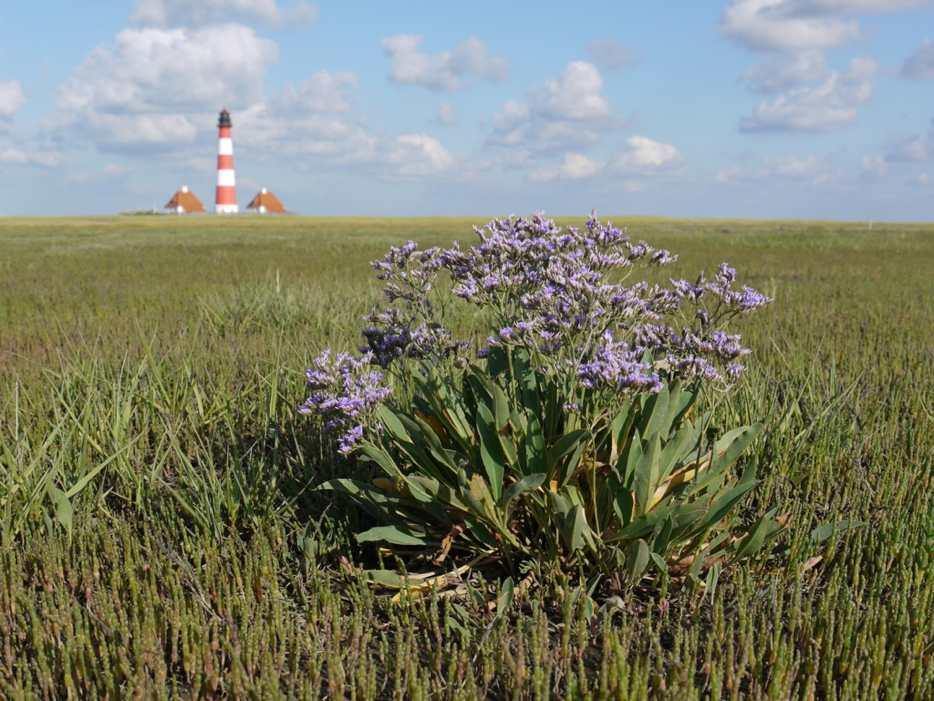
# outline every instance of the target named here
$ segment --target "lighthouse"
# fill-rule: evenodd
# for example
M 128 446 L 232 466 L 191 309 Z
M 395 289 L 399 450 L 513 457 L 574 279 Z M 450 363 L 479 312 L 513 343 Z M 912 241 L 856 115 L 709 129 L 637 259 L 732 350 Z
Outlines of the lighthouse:
M 233 214 L 238 212 L 238 208 L 236 196 L 236 183 L 233 154 L 232 125 L 230 113 L 224 108 L 220 113 L 218 123 L 218 152 L 217 171 L 216 206 L 215 210 L 217 214 Z

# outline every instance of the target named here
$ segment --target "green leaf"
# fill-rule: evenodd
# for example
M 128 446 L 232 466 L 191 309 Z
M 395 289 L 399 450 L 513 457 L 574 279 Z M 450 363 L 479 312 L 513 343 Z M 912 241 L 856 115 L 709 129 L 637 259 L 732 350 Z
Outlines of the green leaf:
M 509 422 L 510 418 L 509 403 L 505 394 L 499 385 L 495 383 L 491 383 L 492 397 L 494 405 L 494 413 L 497 431 L 502 431 Z
M 482 404 L 478 404 L 476 425 L 478 434 L 480 438 L 480 456 L 489 481 L 490 490 L 495 501 L 499 501 L 502 495 L 502 487 L 506 466 L 499 439 L 494 427 L 494 419 L 488 408 Z
M 816 546 L 820 545 L 829 539 L 834 534 L 848 529 L 855 528 L 865 525 L 865 523 L 853 520 L 843 520 L 835 523 L 829 522 L 820 525 L 812 530 L 809 535 L 809 539 L 812 545 Z
M 431 502 L 431 497 L 427 494 L 416 484 L 411 481 L 397 466 L 389 454 L 374 444 L 369 442 L 363 442 L 361 445 L 361 452 L 369 459 L 377 464 L 389 477 L 398 479 L 406 483 L 409 489 L 411 496 L 416 500 L 422 502 Z
M 65 492 L 58 488 L 50 485 L 48 491 L 49 496 L 53 503 L 55 510 L 55 517 L 59 524 L 63 526 L 68 534 L 70 535 L 72 531 L 73 521 L 73 507 Z
M 776 534 L 782 527 L 773 518 L 778 509 L 775 508 L 763 515 L 745 538 L 740 541 L 735 554 L 736 559 L 742 559 L 750 556 L 758 552 L 768 539 Z
M 633 400 L 631 399 L 626 401 L 622 408 L 613 419 L 610 425 L 611 446 L 610 463 L 618 466 L 622 454 L 622 450 L 626 439 L 638 413 L 632 410 L 633 404 Z
M 375 542 L 386 542 L 394 545 L 409 546 L 423 546 L 428 545 L 431 541 L 425 538 L 424 535 L 419 535 L 411 531 L 404 530 L 396 526 L 389 525 L 371 528 L 355 535 L 355 539 L 360 543 Z
M 494 377 L 501 375 L 509 370 L 508 351 L 501 347 L 490 347 L 486 360 L 486 367 L 490 374 Z
M 664 554 L 669 544 L 673 528 L 673 522 L 670 513 L 667 518 L 663 521 L 661 528 L 653 543 L 653 551 Z
M 614 508 L 620 527 L 626 527 L 632 521 L 633 513 L 634 500 L 630 491 L 617 484 L 615 489 Z
M 721 567 L 720 563 L 715 563 L 710 569 L 705 581 L 705 596 L 709 594 L 711 602 L 712 601 L 717 585 L 721 571 Z
M 677 380 L 669 386 L 669 399 L 667 423 L 669 427 L 675 426 L 684 416 L 688 410 L 693 405 L 696 398 L 696 393 L 688 389 L 688 391 L 682 387 L 680 381 Z
M 394 589 L 404 589 L 409 583 L 406 577 L 390 570 L 380 569 L 378 570 L 366 570 L 362 573 L 367 580 L 382 587 Z
M 385 405 L 380 404 L 375 411 L 376 416 L 394 437 L 398 440 L 408 443 L 413 443 L 412 439 L 397 415 Z
M 585 509 L 580 505 L 575 505 L 566 516 L 565 525 L 567 536 L 568 546 L 573 553 L 584 547 L 590 530 L 587 524 Z
M 508 611 L 512 606 L 514 595 L 514 586 L 512 578 L 508 577 L 501 585 L 499 595 L 497 599 L 497 604 L 496 619 L 501 619 Z
M 668 424 L 668 415 L 669 391 L 667 386 L 663 386 L 661 390 L 650 398 L 646 405 L 643 415 L 642 435 L 644 439 L 650 439 L 654 435 L 659 434 L 662 438 L 666 438 L 670 424 Z
M 695 427 L 691 422 L 687 422 L 679 428 L 675 435 L 666 445 L 660 457 L 660 467 L 659 478 L 660 482 L 670 475 L 673 471 L 696 446 L 700 433 L 700 427 Z
M 754 479 L 750 480 L 744 480 L 729 490 L 718 499 L 714 503 L 698 527 L 695 532 L 700 532 L 707 529 L 721 520 L 732 508 L 736 503 L 758 484 L 757 480 Z
M 656 432 L 649 440 L 648 450 L 640 460 L 633 476 L 633 490 L 636 502 L 636 513 L 640 515 L 646 513 L 647 506 L 657 486 L 659 474 L 660 438 Z
M 629 547 L 627 552 L 628 570 L 631 580 L 633 584 L 638 583 L 641 579 L 650 559 L 650 551 L 647 542 L 640 538 L 632 543 Z
M 625 469 L 623 472 L 623 484 L 627 487 L 631 485 L 633 476 L 639 463 L 642 458 L 643 453 L 642 440 L 637 428 L 633 434 L 632 439 L 629 446 L 629 450 L 625 453 L 626 457 Z
M 524 477 L 511 485 L 504 491 L 502 501 L 504 507 L 508 508 L 510 504 L 514 499 L 527 492 L 539 488 L 545 481 L 546 475 L 542 473 L 536 473 Z
M 662 556 L 654 551 L 650 553 L 650 557 L 653 562 L 661 574 L 668 575 L 668 569 L 667 564 Z

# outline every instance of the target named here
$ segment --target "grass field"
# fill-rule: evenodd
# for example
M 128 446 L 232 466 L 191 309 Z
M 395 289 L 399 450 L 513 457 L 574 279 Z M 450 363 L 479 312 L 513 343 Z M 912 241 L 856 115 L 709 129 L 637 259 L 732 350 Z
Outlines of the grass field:
M 764 482 L 744 508 L 749 519 L 776 505 L 789 514 L 789 528 L 770 557 L 723 573 L 712 596 L 667 584 L 590 607 L 572 580 L 561 589 L 534 588 L 502 617 L 486 605 L 496 585 L 475 581 L 463 600 L 428 598 L 395 606 L 349 571 L 370 555 L 352 544 L 357 514 L 308 489 L 333 474 L 333 461 L 314 422 L 297 415 L 306 364 L 323 346 L 354 347 L 360 317 L 378 294 L 367 263 L 406 238 L 427 244 L 471 239 L 467 219 L 189 219 L 143 218 L 0 220 L 0 698 L 240 697 L 459 698 L 493 697 L 736 698 L 932 698 L 934 685 L 934 225 L 711 221 L 629 220 L 631 234 L 682 254 L 675 275 L 730 261 L 748 283 L 775 297 L 775 303 L 740 329 L 756 354 L 733 403 L 719 410 L 735 425 L 766 419 L 768 435 L 754 447 Z M 810 539 L 815 526 L 846 523 L 818 544 Z

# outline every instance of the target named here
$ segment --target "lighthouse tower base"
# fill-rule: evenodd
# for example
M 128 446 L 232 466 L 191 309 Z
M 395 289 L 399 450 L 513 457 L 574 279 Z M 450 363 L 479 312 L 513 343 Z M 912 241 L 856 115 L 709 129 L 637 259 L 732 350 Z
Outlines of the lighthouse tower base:
M 217 204 L 215 212 L 217 214 L 235 214 L 239 212 L 238 205 L 234 204 Z

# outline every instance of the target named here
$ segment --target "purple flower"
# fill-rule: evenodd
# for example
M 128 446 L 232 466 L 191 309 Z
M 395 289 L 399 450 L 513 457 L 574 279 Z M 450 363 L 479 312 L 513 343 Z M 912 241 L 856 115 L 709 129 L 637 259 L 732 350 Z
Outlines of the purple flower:
M 326 350 L 312 361 L 312 367 L 305 372 L 310 392 L 308 398 L 299 408 L 300 413 L 319 416 L 324 422 L 325 431 L 339 433 L 338 438 L 339 451 L 343 454 L 348 454 L 363 436 L 363 424 L 378 405 L 388 397 L 391 391 L 385 384 L 382 372 L 372 369 L 373 357 L 368 354 L 357 357 L 342 353 L 332 356 L 330 350 Z

